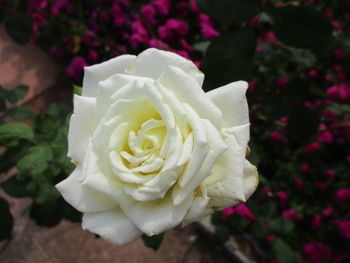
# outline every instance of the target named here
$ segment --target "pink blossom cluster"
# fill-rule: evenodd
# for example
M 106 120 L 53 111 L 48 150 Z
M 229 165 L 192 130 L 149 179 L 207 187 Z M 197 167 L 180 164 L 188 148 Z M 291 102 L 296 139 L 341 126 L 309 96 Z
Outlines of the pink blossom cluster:
M 80 11 L 82 7 L 67 0 L 30 0 L 26 11 L 33 19 L 33 40 L 40 45 L 47 45 L 47 38 L 56 39 L 51 45 L 51 53 L 55 56 L 68 62 L 66 72 L 68 76 L 78 83 L 81 79 L 82 66 L 96 63 L 125 52 L 132 53 L 138 53 L 148 47 L 154 47 L 175 52 L 187 58 L 192 58 L 198 66 L 201 52 L 193 48 L 194 40 L 199 42 L 213 39 L 219 35 L 211 18 L 199 9 L 195 0 L 181 0 L 177 1 L 165 0 L 148 0 L 139 5 L 135 1 L 123 0 L 95 0 L 83 4 L 84 12 Z M 47 23 L 58 27 L 46 28 Z

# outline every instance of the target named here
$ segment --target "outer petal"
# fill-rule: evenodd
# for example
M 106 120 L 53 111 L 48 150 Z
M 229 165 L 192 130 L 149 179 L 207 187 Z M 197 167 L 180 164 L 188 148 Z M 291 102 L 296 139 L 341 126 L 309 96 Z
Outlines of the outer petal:
M 258 177 L 258 173 L 257 168 L 253 165 L 247 160 L 245 160 L 244 173 L 243 185 L 245 197 L 247 200 L 253 194 L 257 187 L 259 181 Z
M 166 51 L 159 50 L 154 48 L 151 48 L 146 50 L 139 54 L 135 62 L 127 71 L 128 73 L 133 75 L 140 76 L 149 77 L 154 79 L 158 79 L 164 70 L 168 66 L 174 66 L 180 68 L 196 79 L 199 85 L 202 86 L 204 76 L 202 72 L 198 70 L 198 69 L 193 62 L 182 57 L 174 53 Z
M 135 225 L 145 233 L 150 236 L 154 235 L 159 234 L 181 223 L 184 217 L 187 213 L 192 203 L 192 196 L 190 196 L 179 205 L 175 206 L 172 201 L 171 194 L 167 194 L 163 199 L 153 200 L 155 201 L 141 202 L 133 201 L 124 199 L 121 206 L 126 215 L 130 218 Z
M 188 104 L 195 110 L 200 117 L 204 119 L 209 119 L 218 129 L 220 126 L 221 116 L 222 114 L 220 110 L 211 100 L 196 82 L 194 78 L 186 72 L 176 67 L 170 66 L 165 69 L 159 80 L 163 87 L 174 92 L 176 96 L 179 100 Z
M 142 233 L 127 217 L 120 208 L 114 208 L 114 209 L 106 211 L 99 213 L 88 213 L 84 214 L 82 221 L 82 225 L 83 229 L 86 229 L 101 236 L 101 237 L 114 244 L 119 245 L 124 245 L 129 243 L 133 241 L 141 235 Z
M 205 184 L 207 187 L 208 192 L 208 196 L 215 201 L 216 198 L 221 199 L 230 199 L 232 203 L 237 200 L 241 201 L 245 201 L 245 198 L 243 184 L 243 177 L 244 173 L 243 169 L 245 160 L 245 146 L 244 148 L 239 145 L 234 135 L 226 129 L 222 131 L 225 141 L 229 147 L 229 148 L 219 159 L 214 166 L 212 172 L 214 173 L 205 180 Z M 223 204 L 222 208 L 225 206 Z
M 213 90 L 207 93 L 216 106 L 220 109 L 223 115 L 222 118 L 222 123 L 221 127 L 231 127 L 245 124 L 249 123 L 248 107 L 245 94 L 248 87 L 248 83 L 244 81 L 237 81 Z
M 99 82 L 106 79 L 111 76 L 118 73 L 124 73 L 127 67 L 135 60 L 136 56 L 132 55 L 122 55 L 109 60 L 102 63 L 91 66 L 85 67 L 84 70 L 83 88 L 82 95 L 90 97 L 96 97 Z
M 95 107 L 96 99 L 92 98 L 74 95 L 74 112 L 70 119 L 68 139 L 68 156 L 79 163 L 83 162 L 89 140 L 96 126 L 94 116 L 95 118 Z
M 89 187 L 82 185 L 82 176 L 81 174 L 82 170 L 80 164 L 68 178 L 56 185 L 57 190 L 58 190 L 66 201 L 79 211 L 84 212 L 99 212 L 111 209 L 117 206 L 117 203 L 106 196 L 96 191 Z

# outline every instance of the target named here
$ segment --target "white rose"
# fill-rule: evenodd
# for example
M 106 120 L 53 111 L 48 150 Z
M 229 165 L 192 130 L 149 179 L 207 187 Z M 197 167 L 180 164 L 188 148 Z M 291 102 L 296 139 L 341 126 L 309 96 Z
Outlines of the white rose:
M 82 96 L 74 96 L 74 113 L 71 118 L 68 137 L 69 145 L 68 155 L 77 165 L 72 174 L 56 186 L 67 202 L 83 213 L 83 228 L 95 233 L 112 243 L 122 245 L 133 241 L 143 233 L 150 235 L 159 234 L 181 223 L 185 225 L 197 221 L 219 209 L 244 201 L 254 192 L 258 183 L 257 169 L 245 159 L 249 133 L 248 107 L 245 96 L 247 83 L 243 81 L 235 82 L 206 93 L 201 88 L 204 76 L 191 61 L 173 53 L 151 48 L 144 51 L 139 56 L 123 55 L 102 63 L 85 68 Z

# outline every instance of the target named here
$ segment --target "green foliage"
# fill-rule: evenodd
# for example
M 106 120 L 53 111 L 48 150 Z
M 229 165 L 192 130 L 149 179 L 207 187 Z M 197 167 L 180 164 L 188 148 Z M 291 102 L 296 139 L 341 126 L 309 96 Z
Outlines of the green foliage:
M 288 117 L 287 132 L 290 139 L 297 142 L 303 143 L 307 142 L 310 138 L 316 134 L 317 130 L 317 120 L 314 115 L 314 114 L 311 110 L 300 105 L 298 105 L 291 109 Z
M 156 251 L 156 249 L 157 251 L 162 243 L 164 237 L 164 233 L 160 233 L 162 234 L 152 236 L 148 236 L 144 234 L 141 237 L 144 243 L 147 247 L 151 248 Z
M 27 43 L 30 39 L 32 31 L 32 21 L 30 17 L 24 14 L 18 13 L 10 13 L 6 15 L 5 16 L 4 23 L 6 31 L 11 38 L 18 43 L 23 45 Z
M 82 87 L 75 85 L 73 85 L 73 93 L 77 95 L 81 95 L 80 96 L 82 95 Z
M 33 115 L 34 115 L 33 113 L 28 107 L 24 106 L 19 106 L 11 108 L 7 111 L 7 115 L 12 118 L 16 120 L 23 120 L 32 119 Z
M 292 249 L 286 242 L 279 238 L 276 238 L 273 242 L 272 247 L 273 253 L 278 262 L 283 263 L 295 263 L 296 261 L 296 257 L 294 252 Z
M 10 238 L 13 226 L 13 218 L 10 211 L 8 202 L 4 199 L 0 197 L 0 241 Z
M 332 34 L 332 27 L 330 21 L 321 13 L 315 8 L 304 6 L 286 6 L 282 7 L 268 9 L 268 14 L 273 18 L 274 22 L 273 29 L 280 41 L 288 45 L 300 48 L 318 48 L 324 45 L 331 40 Z
M 226 32 L 219 37 L 212 41 L 202 62 L 202 69 L 206 75 L 204 87 L 206 91 L 237 80 L 248 80 L 251 78 L 253 66 L 252 63 L 255 52 L 256 40 L 254 32 L 249 29 L 241 29 L 231 32 Z
M 255 16 L 258 12 L 261 4 L 261 0 L 197 0 L 198 4 L 203 11 L 218 21 L 222 23 L 235 23 L 246 22 Z
M 34 136 L 33 131 L 30 126 L 24 123 L 17 122 L 13 122 L 11 123 L 7 123 L 0 126 L 0 146 L 4 139 L 21 139 L 32 140 Z
M 27 95 L 28 91 L 28 87 L 25 85 L 19 85 L 14 88 L 15 89 L 7 90 L 6 93 L 6 97 L 9 103 L 13 104 L 18 102 L 18 101 L 22 99 Z

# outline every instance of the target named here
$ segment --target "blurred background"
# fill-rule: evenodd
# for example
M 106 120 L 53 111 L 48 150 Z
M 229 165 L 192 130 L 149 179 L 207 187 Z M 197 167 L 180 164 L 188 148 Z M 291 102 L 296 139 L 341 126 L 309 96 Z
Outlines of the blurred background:
M 59 262 L 252 262 L 309 263 L 350 262 L 350 22 L 350 0 L 302 0 L 296 1 L 262 0 L 8 0 L 0 0 L 0 240 L 0 263 Z M 61 198 L 54 185 L 68 176 L 74 167 L 67 157 L 67 122 L 72 110 L 72 94 L 80 91 L 84 67 L 101 62 L 125 53 L 136 54 L 149 47 L 172 51 L 193 61 L 206 75 L 203 89 L 207 91 L 236 80 L 245 80 L 249 82 L 247 97 L 250 109 L 251 139 L 248 159 L 259 168 L 260 184 L 256 192 L 249 201 L 217 213 L 205 224 L 167 231 L 162 244 L 161 239 L 140 240 L 120 249 L 82 230 L 80 225 L 81 215 Z

